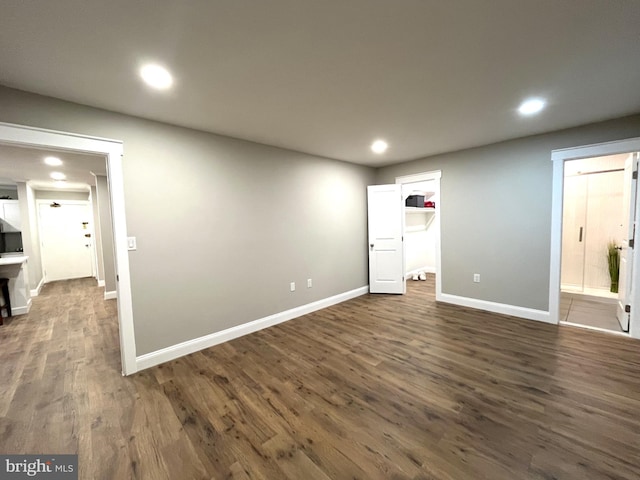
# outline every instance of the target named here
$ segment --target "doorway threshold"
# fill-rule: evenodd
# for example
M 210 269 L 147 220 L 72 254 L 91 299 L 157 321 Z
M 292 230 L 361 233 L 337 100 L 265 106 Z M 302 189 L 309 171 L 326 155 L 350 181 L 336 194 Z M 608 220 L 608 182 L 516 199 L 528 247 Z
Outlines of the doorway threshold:
M 567 326 L 580 328 L 588 330 L 596 331 L 625 337 L 630 337 L 628 332 L 617 331 L 598 327 L 587 325 L 571 322 L 564 321 L 560 321 L 559 324 L 563 326 Z

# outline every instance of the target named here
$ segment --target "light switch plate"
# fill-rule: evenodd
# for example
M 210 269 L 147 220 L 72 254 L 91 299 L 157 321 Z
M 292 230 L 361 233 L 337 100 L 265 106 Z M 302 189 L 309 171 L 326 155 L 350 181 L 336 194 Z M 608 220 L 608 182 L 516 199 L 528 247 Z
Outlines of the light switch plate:
M 136 238 L 137 237 L 128 237 L 127 240 L 128 246 L 128 250 L 130 251 L 135 250 L 137 249 Z

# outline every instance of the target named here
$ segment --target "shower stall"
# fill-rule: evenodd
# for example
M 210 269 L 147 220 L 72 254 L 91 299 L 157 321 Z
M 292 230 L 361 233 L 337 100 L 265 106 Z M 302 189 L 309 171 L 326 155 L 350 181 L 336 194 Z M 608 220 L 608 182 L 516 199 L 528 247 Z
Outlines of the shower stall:
M 624 216 L 625 209 L 623 205 L 624 170 L 626 154 L 603 157 L 584 159 L 565 162 L 564 187 L 561 286 L 563 292 L 578 293 L 596 297 L 617 298 L 617 293 L 611 292 L 611 282 L 608 259 L 608 247 L 611 243 L 620 246 L 628 221 Z

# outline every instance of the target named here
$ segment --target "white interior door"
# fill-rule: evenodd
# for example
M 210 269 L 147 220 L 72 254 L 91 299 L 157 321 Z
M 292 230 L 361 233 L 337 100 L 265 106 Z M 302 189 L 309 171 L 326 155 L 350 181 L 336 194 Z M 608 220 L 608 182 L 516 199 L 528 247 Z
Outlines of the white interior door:
M 386 185 L 368 186 L 368 227 L 369 249 L 369 285 L 371 293 L 380 293 L 403 294 L 407 291 L 404 279 L 404 264 L 403 241 L 402 235 L 404 211 L 402 201 L 402 185 L 398 184 Z
M 68 279 L 88 277 L 92 276 L 92 238 L 85 235 L 91 235 L 91 226 L 92 218 L 88 204 L 59 202 L 60 207 L 51 207 L 49 203 L 39 203 L 39 218 L 42 258 L 45 282 Z
M 629 332 L 630 306 L 632 279 L 632 267 L 634 251 L 633 241 L 636 227 L 635 221 L 637 188 L 637 181 L 634 177 L 633 172 L 637 172 L 638 158 L 638 153 L 629 156 L 625 162 L 624 177 L 623 201 L 622 206 L 626 225 L 623 224 L 623 237 L 621 246 L 620 257 L 619 283 L 618 298 L 617 317 L 622 330 L 626 332 Z

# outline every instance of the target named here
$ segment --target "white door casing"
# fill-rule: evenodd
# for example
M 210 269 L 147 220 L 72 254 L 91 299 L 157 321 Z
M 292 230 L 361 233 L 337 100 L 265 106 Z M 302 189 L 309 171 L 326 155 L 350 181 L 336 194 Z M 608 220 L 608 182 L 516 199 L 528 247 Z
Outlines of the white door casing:
M 625 222 L 625 229 L 621 243 L 618 294 L 618 302 L 616 314 L 622 330 L 629 331 L 630 314 L 627 307 L 630 303 L 632 282 L 634 249 L 633 243 L 636 227 L 635 220 L 637 196 L 637 181 L 632 172 L 637 172 L 638 166 L 638 153 L 629 155 L 625 162 L 624 173 L 624 181 L 622 206 Z
M 91 235 L 93 220 L 88 202 L 72 202 L 58 201 L 54 202 L 60 207 L 52 207 L 53 201 L 49 200 L 44 201 L 40 200 L 38 204 L 38 217 L 42 259 L 45 283 L 53 281 L 89 277 L 93 275 L 92 261 L 93 251 L 93 239 L 84 235 Z
M 403 230 L 402 186 L 398 184 L 368 186 L 368 219 L 369 283 L 370 293 L 405 294 L 406 286 L 404 279 Z

